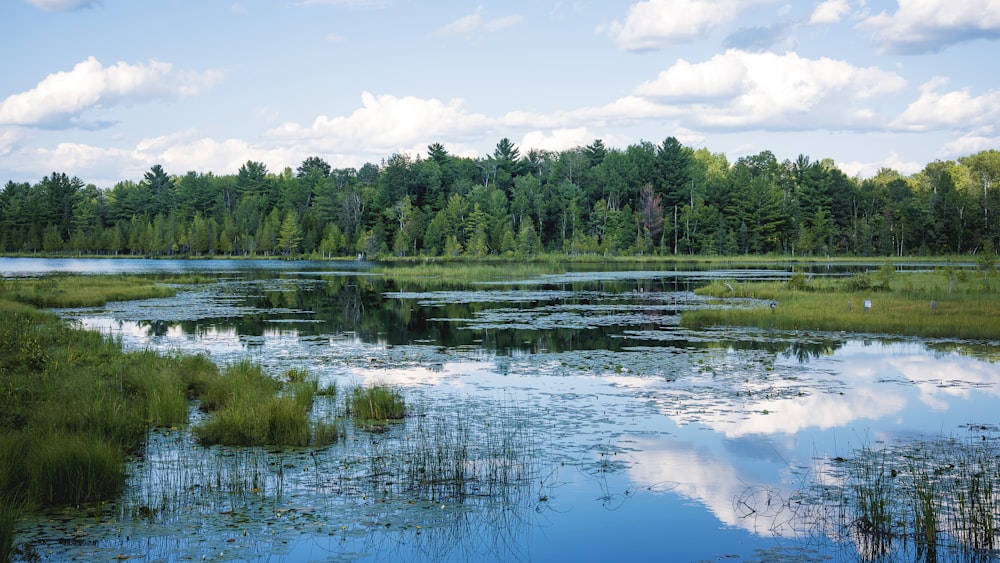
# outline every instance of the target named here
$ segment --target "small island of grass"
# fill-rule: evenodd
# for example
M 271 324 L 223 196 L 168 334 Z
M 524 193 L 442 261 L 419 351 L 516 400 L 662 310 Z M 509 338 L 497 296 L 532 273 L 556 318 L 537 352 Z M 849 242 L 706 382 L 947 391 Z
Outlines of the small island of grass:
M 718 281 L 698 289 L 696 294 L 709 297 L 750 299 L 744 306 L 705 308 L 683 312 L 681 324 L 687 327 L 724 326 L 749 326 L 770 329 L 808 331 L 837 331 L 908 336 L 1000 340 L 1000 287 L 993 264 L 981 264 L 977 270 L 946 266 L 920 272 L 899 272 L 889 263 L 876 271 L 857 274 L 847 278 L 815 277 L 799 272 L 786 281 L 752 282 L 743 283 Z

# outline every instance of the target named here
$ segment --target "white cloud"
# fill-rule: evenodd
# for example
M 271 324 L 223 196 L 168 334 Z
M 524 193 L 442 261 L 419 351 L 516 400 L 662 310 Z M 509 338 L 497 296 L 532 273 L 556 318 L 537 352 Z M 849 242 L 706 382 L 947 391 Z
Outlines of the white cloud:
M 849 13 L 851 9 L 848 0 L 825 0 L 818 5 L 810 16 L 809 23 L 815 25 L 830 24 L 839 22 L 843 17 Z
M 941 90 L 947 83 L 946 79 L 938 77 L 922 85 L 920 97 L 906 108 L 901 115 L 891 123 L 892 128 L 910 131 L 923 131 L 959 128 L 968 129 L 996 123 L 1000 120 L 1000 90 L 995 90 L 980 96 L 973 96 L 968 89 L 945 91 Z
M 628 50 L 650 50 L 687 42 L 716 30 L 734 21 L 744 12 L 760 5 L 771 3 L 775 0 L 647 0 L 631 5 L 624 22 L 614 21 L 600 30 L 606 32 L 622 48 Z
M 98 6 L 102 4 L 102 0 L 24 0 L 29 4 L 46 11 L 67 11 Z
M 197 94 L 221 81 L 221 73 L 213 71 L 199 73 L 174 70 L 171 64 L 155 61 L 146 64 L 132 65 L 122 62 L 105 68 L 95 57 L 90 57 L 68 72 L 62 71 L 50 74 L 31 90 L 9 96 L 0 103 L 0 125 L 58 125 L 78 116 L 89 109 L 133 101 L 160 98 L 175 98 Z
M 863 101 L 895 92 L 906 84 L 900 75 L 873 67 L 856 67 L 846 62 L 827 58 L 807 59 L 794 54 L 752 53 L 736 50 L 729 50 L 705 62 L 692 64 L 682 60 L 659 74 L 658 79 L 638 85 L 635 95 L 662 103 L 679 105 L 677 114 L 687 123 L 709 127 L 738 128 L 759 127 L 769 129 L 804 130 L 818 127 L 843 129 L 866 128 L 875 125 L 876 114 L 860 105 Z
M 483 33 L 495 32 L 505 28 L 519 24 L 523 21 L 523 17 L 519 15 L 513 15 L 490 19 L 485 18 L 486 8 L 480 4 L 473 13 L 445 25 L 438 30 L 438 35 L 457 35 L 471 38 Z
M 958 2 L 947 0 L 898 0 L 898 10 L 892 14 L 881 12 L 858 23 L 859 28 L 870 33 L 873 39 L 884 51 L 915 54 L 938 51 L 952 44 L 983 38 L 1000 39 L 1000 0 L 965 0 Z
M 18 134 L 16 128 L 0 128 L 0 156 L 4 156 L 8 154 L 13 150 L 18 138 Z
M 982 132 L 972 132 L 955 139 L 943 145 L 940 151 L 941 158 L 953 158 L 975 154 L 984 150 L 995 149 L 1000 145 L 1000 136 L 993 135 L 987 130 Z
M 885 168 L 894 170 L 903 175 L 908 175 L 916 173 L 923 169 L 926 163 L 922 163 L 904 160 L 899 154 L 893 151 L 888 154 L 885 158 L 879 160 L 869 161 L 859 161 L 837 162 L 838 168 L 848 176 L 866 178 L 874 177 L 880 169 Z
M 337 44 L 345 42 L 346 38 L 342 35 L 335 33 L 331 32 L 326 35 L 325 40 L 330 43 Z
M 376 95 L 365 91 L 362 95 L 362 107 L 347 116 L 333 117 L 322 115 L 316 118 L 309 127 L 303 127 L 296 123 L 287 123 L 269 132 L 272 137 L 307 143 L 313 147 L 336 151 L 345 146 L 353 146 L 364 152 L 382 156 L 419 143 L 428 143 L 443 139 L 456 139 L 482 136 L 496 125 L 496 121 L 480 114 L 471 114 L 464 109 L 462 100 L 454 99 L 446 103 L 436 99 L 422 99 L 410 96 Z
M 57 144 L 55 148 L 42 148 L 19 151 L 12 160 L 25 170 L 63 170 L 101 187 L 109 187 L 121 180 L 138 178 L 154 164 L 161 164 L 170 174 L 182 174 L 188 171 L 212 172 L 216 174 L 234 174 L 248 159 L 265 163 L 271 171 L 279 172 L 286 166 L 294 166 L 307 156 L 285 147 L 270 147 L 252 144 L 240 139 L 217 140 L 206 137 L 199 137 L 194 130 L 176 133 L 142 140 L 132 148 L 92 146 L 87 144 L 66 142 Z M 115 170 L 115 177 L 108 177 L 108 170 Z
M 522 138 L 520 146 L 524 148 L 523 153 L 531 149 L 538 149 L 552 151 L 561 151 L 590 144 L 597 136 L 585 127 L 553 129 L 547 133 L 539 130 L 527 132 Z

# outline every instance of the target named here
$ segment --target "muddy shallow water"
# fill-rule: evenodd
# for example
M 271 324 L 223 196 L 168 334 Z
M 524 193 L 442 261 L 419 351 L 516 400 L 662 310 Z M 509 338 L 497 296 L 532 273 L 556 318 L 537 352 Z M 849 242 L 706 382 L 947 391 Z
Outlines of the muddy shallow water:
M 759 305 L 699 298 L 689 291 L 710 278 L 782 277 L 782 270 L 670 271 L 633 270 L 564 272 L 458 283 L 448 276 L 393 282 L 364 265 L 216 261 L 189 263 L 196 271 L 218 273 L 218 283 L 180 287 L 177 297 L 63 311 L 62 315 L 120 339 L 127 348 L 206 353 L 221 365 L 250 357 L 274 374 L 300 367 L 341 389 L 380 381 L 400 387 L 415 415 L 381 434 L 349 429 L 347 439 L 322 450 L 199 448 L 185 427 L 151 433 L 147 455 L 130 465 L 131 484 L 119 503 L 46 515 L 25 524 L 22 538 L 38 560 L 266 560 L 270 561 L 663 560 L 692 561 L 857 560 L 872 556 L 845 529 L 834 502 L 816 493 L 818 487 L 838 485 L 828 469 L 859 448 L 924 439 L 984 439 L 997 424 L 1000 367 L 994 362 L 1000 343 L 893 339 L 877 335 L 811 334 L 725 328 L 692 331 L 678 326 L 679 315 L 690 308 Z M 498 435 L 490 420 L 526 437 L 515 445 L 527 458 L 517 477 L 497 489 L 461 495 L 408 488 L 391 479 L 373 479 L 432 424 L 451 424 L 458 419 L 483 443 Z M 185 271 L 185 262 L 123 261 L 127 271 Z M 332 416 L 339 399 L 318 399 L 316 417 Z M 898 543 L 884 558 L 912 561 L 914 554 Z M 4 273 L 33 268 L 0 260 Z M 114 270 L 118 261 L 100 261 L 100 271 Z

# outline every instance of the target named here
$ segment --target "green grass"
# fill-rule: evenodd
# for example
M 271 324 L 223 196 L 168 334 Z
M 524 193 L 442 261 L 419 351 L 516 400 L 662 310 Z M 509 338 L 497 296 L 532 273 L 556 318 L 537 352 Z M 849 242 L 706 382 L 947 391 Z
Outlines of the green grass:
M 11 560 L 13 553 L 16 534 L 17 520 L 22 508 L 15 500 L 7 498 L 6 495 L 0 495 L 0 561 L 6 562 Z
M 397 390 L 385 385 L 374 385 L 367 387 L 356 387 L 351 390 L 346 399 L 347 413 L 355 419 L 361 422 L 382 422 L 403 419 L 406 413 L 406 405 L 402 394 Z
M 314 429 L 309 415 L 318 387 L 316 380 L 304 372 L 291 370 L 284 373 L 282 381 L 266 374 L 259 365 L 245 360 L 226 367 L 219 378 L 210 382 L 201 396 L 201 409 L 214 413 L 212 417 L 195 427 L 195 435 L 202 444 L 213 445 L 304 447 L 312 443 L 327 445 L 336 441 L 341 436 L 337 429 L 328 425 L 317 425 L 319 436 L 313 437 Z
M 176 292 L 173 288 L 162 284 L 149 277 L 120 275 L 98 276 L 68 275 L 51 275 L 36 279 L 0 280 L 0 297 L 40 307 L 80 307 L 101 306 L 110 301 L 123 301 L 140 299 L 172 297 Z
M 841 331 L 919 336 L 979 339 L 1000 339 L 1000 280 L 979 272 L 942 270 L 932 272 L 890 273 L 884 270 L 847 279 L 824 278 L 810 281 L 797 276 L 788 282 L 766 282 L 752 283 L 716 282 L 695 292 L 701 295 L 725 298 L 749 298 L 761 300 L 757 305 L 749 307 L 730 307 L 687 311 L 682 314 L 681 325 L 689 327 L 729 325 L 804 331 Z M 871 309 L 865 310 L 864 301 L 871 301 Z M 769 305 L 772 301 L 777 305 L 772 310 Z

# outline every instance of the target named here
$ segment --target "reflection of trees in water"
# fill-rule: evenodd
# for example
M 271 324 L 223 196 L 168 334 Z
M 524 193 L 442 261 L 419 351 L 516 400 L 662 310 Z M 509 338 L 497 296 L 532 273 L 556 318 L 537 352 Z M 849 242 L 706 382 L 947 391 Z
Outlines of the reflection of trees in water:
M 796 358 L 800 363 L 804 363 L 810 360 L 832 355 L 844 345 L 846 341 L 842 339 L 840 340 L 798 340 L 789 342 L 787 348 L 782 352 L 785 357 L 792 358 Z

